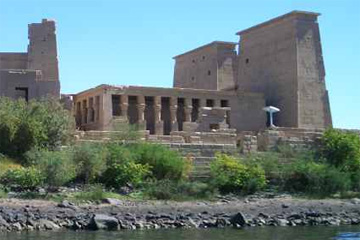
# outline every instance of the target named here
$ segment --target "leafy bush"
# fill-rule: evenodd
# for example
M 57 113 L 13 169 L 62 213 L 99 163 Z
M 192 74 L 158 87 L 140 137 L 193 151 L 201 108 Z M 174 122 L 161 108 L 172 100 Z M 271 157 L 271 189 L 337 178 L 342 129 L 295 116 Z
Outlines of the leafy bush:
M 102 146 L 98 144 L 90 143 L 82 143 L 84 144 L 77 145 L 74 149 L 74 157 L 73 155 L 74 162 L 78 168 L 78 179 L 85 183 L 89 183 L 101 176 L 106 167 L 106 149 Z
M 41 185 L 43 182 L 44 178 L 42 174 L 39 170 L 34 167 L 26 167 L 28 168 L 20 167 L 22 168 L 9 169 L 1 178 L 1 183 L 8 186 L 13 185 L 17 185 L 27 189 L 32 189 L 36 187 Z
M 1 156 L 0 154 L 0 177 L 10 169 L 16 169 L 21 167 L 21 165 L 17 163 L 13 160 L 4 156 Z
M 29 163 L 30 163 L 37 167 L 41 173 L 44 177 L 44 183 L 51 187 L 56 187 L 61 186 L 69 182 L 75 178 L 76 174 L 76 167 L 72 160 L 72 153 L 69 151 L 56 151 L 38 150 L 34 149 L 26 153 L 26 157 Z
M 354 133 L 348 132 L 344 132 L 340 130 L 332 129 L 327 129 L 321 139 L 320 150 L 321 156 L 327 160 L 329 164 L 339 167 L 347 171 L 351 171 L 360 169 L 360 137 Z
M 188 161 L 186 161 L 176 152 L 164 146 L 155 144 L 141 143 L 143 144 L 137 144 L 130 147 L 130 151 L 134 154 L 135 160 L 136 162 L 141 164 L 150 166 L 153 177 L 159 180 L 166 179 L 170 179 L 176 181 L 178 181 L 187 177 L 190 169 Z
M 107 146 L 107 162 L 106 160 L 107 167 L 105 171 L 102 176 L 101 181 L 108 187 L 112 187 L 117 188 L 123 186 L 127 184 L 138 185 L 144 180 L 146 176 L 150 175 L 150 167 L 147 163 L 146 165 L 135 163 L 133 155 L 128 148 L 115 144 L 111 144 Z
M 31 101 L 27 103 L 23 100 L 12 100 L 4 97 L 0 97 L 0 152 L 12 157 L 18 158 L 22 158 L 24 153 L 35 147 L 46 148 L 50 150 L 58 149 L 62 144 L 68 141 L 74 128 L 73 119 L 68 111 L 63 109 L 63 108 L 59 101 L 54 99 L 46 99 L 39 101 Z
M 322 163 L 318 163 L 311 160 L 303 160 L 294 162 L 292 165 L 289 165 L 287 170 L 286 175 L 285 189 L 290 191 L 308 193 L 306 194 L 321 196 L 328 196 L 335 193 L 339 192 L 343 192 L 349 190 L 351 186 L 351 175 L 347 173 L 341 171 L 333 166 L 326 164 Z
M 216 156 L 216 160 L 211 163 L 211 173 L 214 185 L 219 188 L 222 193 L 237 192 L 247 193 L 251 193 L 264 188 L 266 184 L 265 172 L 260 166 L 255 164 L 247 165 L 239 159 L 224 154 L 220 154 Z
M 129 124 L 125 122 L 113 122 L 112 130 L 114 131 L 111 135 L 111 139 L 114 141 L 136 141 L 140 140 L 141 136 L 140 132 L 138 130 L 138 126 L 134 124 Z
M 106 194 L 101 184 L 96 184 L 92 185 L 86 185 L 84 191 L 80 192 L 75 194 L 74 197 L 76 200 L 87 201 L 99 201 L 105 198 L 106 196 Z
M 2 198 L 6 198 L 7 197 L 7 193 L 0 185 L 0 200 Z
M 144 195 L 152 199 L 167 200 L 180 200 L 203 199 L 208 199 L 214 196 L 216 192 L 215 188 L 210 185 L 206 183 L 196 182 L 191 182 L 183 181 L 175 182 L 168 179 L 150 182 L 144 185 Z

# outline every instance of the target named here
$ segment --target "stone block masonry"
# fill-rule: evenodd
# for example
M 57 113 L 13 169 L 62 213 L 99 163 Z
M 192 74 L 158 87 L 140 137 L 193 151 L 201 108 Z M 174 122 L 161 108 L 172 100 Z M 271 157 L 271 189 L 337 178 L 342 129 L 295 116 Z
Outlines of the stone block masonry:
M 104 85 L 76 94 L 74 107 L 78 128 L 85 130 L 108 130 L 112 128 L 113 122 L 120 121 L 136 124 L 140 130 L 148 130 L 151 135 L 179 135 L 184 137 L 186 142 L 196 141 L 200 135 L 195 132 L 218 132 L 218 137 L 213 139 L 213 143 L 230 136 L 223 133 L 234 128 L 237 134 L 246 131 L 264 131 L 268 125 L 267 117 L 262 108 L 269 105 L 280 108 L 280 112 L 275 115 L 274 124 L 280 127 L 319 130 L 330 127 L 332 123 L 328 95 L 325 84 L 325 75 L 318 24 L 318 13 L 294 11 L 237 33 L 240 37 L 239 43 L 215 41 L 174 57 L 175 61 L 173 88 L 160 88 L 125 86 L 121 87 Z M 254 139 L 245 137 L 246 151 L 253 151 L 257 149 Z M 153 136 L 148 139 L 155 141 L 165 139 Z M 203 140 L 211 135 L 203 135 Z
M 53 20 L 43 19 L 41 23 L 37 23 L 29 24 L 29 40 L 28 51 L 25 53 L 0 53 L 0 96 L 4 96 L 16 99 L 21 98 L 26 100 L 37 99 L 51 95 L 60 99 L 60 87 L 57 54 L 57 46 L 55 28 L 55 23 Z
M 121 131 L 121 126 L 130 125 L 138 129 L 145 140 L 162 143 L 221 144 L 235 144 L 239 140 L 245 154 L 270 147 L 280 138 L 292 144 L 304 142 L 312 134 L 316 135 L 332 125 L 330 106 L 325 81 L 325 74 L 318 23 L 318 13 L 299 11 L 293 11 L 237 33 L 240 38 L 238 43 L 219 41 L 212 42 L 174 57 L 175 62 L 173 88 L 101 85 L 66 97 L 66 106 L 71 107 L 78 129 L 85 131 L 84 138 L 99 138 L 103 140 L 117 131 Z M 29 24 L 29 40 L 28 51 L 24 53 L 0 53 L 0 95 L 15 98 L 33 99 L 51 95 L 59 97 L 60 89 L 55 21 L 43 19 L 41 23 Z M 280 128 L 276 130 L 268 129 L 267 114 L 261 109 L 270 105 L 280 108 L 280 112 L 275 115 L 274 124 Z

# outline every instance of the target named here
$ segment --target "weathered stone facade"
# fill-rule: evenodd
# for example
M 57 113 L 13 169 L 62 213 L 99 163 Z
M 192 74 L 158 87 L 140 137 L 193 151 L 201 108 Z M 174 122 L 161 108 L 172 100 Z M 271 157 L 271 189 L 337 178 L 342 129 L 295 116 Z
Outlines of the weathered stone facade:
M 318 13 L 294 11 L 292 12 L 237 33 L 240 37 L 239 44 L 230 42 L 215 41 L 175 57 L 174 88 L 162 88 L 102 85 L 75 95 L 75 114 L 78 128 L 85 130 L 114 130 L 114 124 L 119 122 L 135 124 L 142 130 L 147 131 L 146 139 L 163 142 L 170 141 L 195 143 L 199 142 L 233 143 L 240 139 L 246 152 L 257 151 L 259 142 L 269 141 L 270 132 L 263 132 L 267 127 L 267 117 L 262 107 L 271 105 L 282 109 L 275 116 L 275 125 L 281 127 L 281 133 L 293 129 L 310 129 L 313 133 L 331 126 L 331 113 L 324 79 L 325 75 L 317 19 Z M 299 134 L 307 131 L 298 131 Z M 239 45 L 238 53 L 236 48 Z
M 274 139 L 279 138 L 291 141 L 293 132 L 297 136 L 307 136 L 307 132 L 316 133 L 332 125 L 328 95 L 325 84 L 325 74 L 317 18 L 320 14 L 308 12 L 294 11 L 237 33 L 240 37 L 239 43 L 216 41 L 174 57 L 175 63 L 173 88 L 101 85 L 74 95 L 66 95 L 63 100 L 68 108 L 72 108 L 78 129 L 87 131 L 85 138 L 106 139 L 111 132 L 119 131 L 118 126 L 122 124 L 131 124 L 136 126 L 146 140 L 165 143 L 171 142 L 201 144 L 234 144 L 241 142 L 244 152 L 251 152 L 271 146 Z M 58 68 L 56 38 L 54 21 L 44 19 L 41 23 L 29 24 L 29 44 L 27 53 L 0 53 L 0 95 L 16 98 L 22 97 L 28 99 L 37 98 L 49 95 L 59 96 L 60 89 Z M 268 130 L 267 116 L 263 108 L 270 105 L 281 109 L 275 116 L 275 125 L 281 127 L 274 132 Z
M 29 25 L 29 40 L 28 51 L 25 53 L 0 53 L 0 96 L 4 96 L 17 99 L 18 98 L 23 98 L 27 100 L 44 97 L 50 95 L 59 98 L 60 96 L 60 86 L 58 69 L 57 50 L 55 27 L 55 22 L 52 20 L 43 19 L 41 23 L 34 23 Z

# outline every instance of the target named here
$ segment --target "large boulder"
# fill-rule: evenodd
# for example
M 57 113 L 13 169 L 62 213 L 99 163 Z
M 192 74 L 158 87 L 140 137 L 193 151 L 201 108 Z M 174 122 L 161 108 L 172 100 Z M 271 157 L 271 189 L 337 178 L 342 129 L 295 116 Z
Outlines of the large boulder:
M 248 223 L 249 222 L 244 214 L 240 212 L 239 212 L 236 214 L 232 217 L 231 216 L 230 222 L 234 227 L 238 227 L 240 226 L 242 227 L 247 225 Z
M 2 218 L 4 217 L 0 216 L 0 227 L 9 227 L 9 226 L 8 222 L 4 219 Z
M 49 220 L 44 219 L 40 219 L 39 222 L 40 227 L 45 229 L 48 230 L 55 230 L 61 228 L 58 225 L 53 222 Z
M 114 217 L 109 216 L 102 214 L 95 214 L 91 219 L 89 224 L 88 227 L 89 230 L 98 230 L 102 229 L 107 230 L 116 230 L 119 228 L 119 224 L 118 220 Z

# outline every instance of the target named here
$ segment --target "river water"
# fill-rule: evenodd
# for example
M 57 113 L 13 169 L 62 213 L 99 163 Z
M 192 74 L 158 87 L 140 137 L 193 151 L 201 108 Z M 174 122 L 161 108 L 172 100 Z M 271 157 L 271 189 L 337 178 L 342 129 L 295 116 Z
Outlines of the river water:
M 312 227 L 260 227 L 244 229 L 233 229 L 229 228 L 225 229 L 190 229 L 162 230 L 149 230 L 127 231 L 121 231 L 109 232 L 103 231 L 93 232 L 89 231 L 77 232 L 72 231 L 48 232 L 38 232 L 6 233 L 0 233 L 0 239 L 3 240 L 238 240 L 324 240 L 336 239 L 351 240 L 360 240 L 360 238 L 334 238 L 342 233 L 351 232 L 360 232 L 360 226 L 346 226 L 336 227 L 314 226 Z

